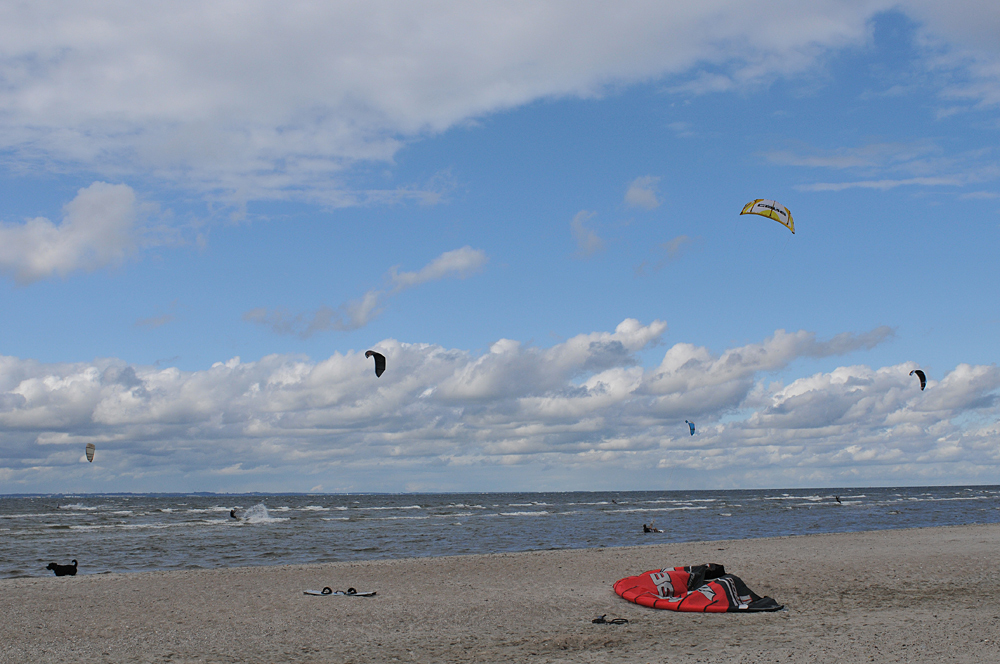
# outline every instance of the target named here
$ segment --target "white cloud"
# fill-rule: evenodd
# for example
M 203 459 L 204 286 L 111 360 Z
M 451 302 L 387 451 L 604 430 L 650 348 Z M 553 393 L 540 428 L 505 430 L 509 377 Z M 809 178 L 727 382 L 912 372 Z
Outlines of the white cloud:
M 57 275 L 64 276 L 78 270 L 92 271 L 104 267 L 121 263 L 135 246 L 136 196 L 128 185 L 97 182 L 79 190 L 76 197 L 64 206 L 65 216 L 59 225 L 41 217 L 30 219 L 22 224 L 5 224 L 0 227 L 0 272 L 11 274 L 20 283 L 25 284 Z
M 804 146 L 797 150 L 774 150 L 765 155 L 768 160 L 776 164 L 852 171 L 863 178 L 849 181 L 813 183 L 794 186 L 798 191 L 841 191 L 849 189 L 869 189 L 886 190 L 904 186 L 933 187 L 959 187 L 996 179 L 1000 174 L 991 149 L 979 149 L 943 156 L 941 148 L 929 142 L 907 144 L 903 143 L 878 143 L 855 147 L 844 147 L 831 150 L 817 150 Z
M 40 3 L 0 7 L 0 148 L 18 162 L 95 169 L 119 177 L 140 172 L 194 188 L 250 198 L 306 195 L 336 206 L 397 197 L 434 197 L 434 193 L 409 190 L 371 191 L 350 186 L 349 168 L 358 161 L 389 161 L 407 138 L 441 131 L 472 118 L 549 97 L 594 97 L 615 86 L 696 71 L 703 65 L 714 66 L 729 87 L 803 71 L 828 50 L 866 42 L 871 16 L 896 4 L 886 0 L 773 4 L 759 0 L 752 2 L 686 3 L 638 2 L 627 7 L 577 2 L 433 3 L 190 2 L 182 6 L 82 1 L 56 7 Z
M 960 186 L 965 183 L 963 179 L 955 177 L 928 177 L 926 178 L 891 179 L 857 181 L 851 182 L 817 183 L 806 185 L 796 185 L 795 189 L 802 191 L 839 191 L 854 188 L 885 190 L 903 186 Z
M 872 19 L 882 12 L 899 11 L 923 25 L 918 47 L 926 69 L 945 79 L 940 94 L 960 105 L 984 108 L 1000 104 L 1000 20 L 993 0 L 962 0 L 944 5 L 926 0 L 822 0 L 808 3 L 722 0 L 710 3 L 640 1 L 624 6 L 566 1 L 489 3 L 387 2 L 194 2 L 178 5 L 82 1 L 56 7 L 43 3 L 0 6 L 0 150 L 20 166 L 79 168 L 117 178 L 139 174 L 236 199 L 306 197 L 336 206 L 408 198 L 433 202 L 441 192 L 411 187 L 377 190 L 355 184 L 351 167 L 360 161 L 390 162 L 406 140 L 444 130 L 474 118 L 550 97 L 595 97 L 625 85 L 666 78 L 676 92 L 704 94 L 754 86 L 815 68 L 831 51 L 868 44 Z
M 660 179 L 659 177 L 649 176 L 644 176 L 635 179 L 630 185 L 625 195 L 625 203 L 631 207 L 637 207 L 649 210 L 654 209 L 660 205 L 655 189 Z
M 642 368 L 638 353 L 660 342 L 667 325 L 626 320 L 612 332 L 585 333 L 546 349 L 500 339 L 484 354 L 386 339 L 375 346 L 388 358 L 388 371 L 376 380 L 362 351 L 339 353 L 319 362 L 275 354 L 250 363 L 236 358 L 200 371 L 128 366 L 116 360 L 54 365 L 0 356 L 0 470 L 10 491 L 49 490 L 83 478 L 78 456 L 87 441 L 97 444 L 103 471 L 123 489 L 155 490 L 200 481 L 205 489 L 218 488 L 228 472 L 249 488 L 262 485 L 304 491 L 329 477 L 361 477 L 399 489 L 410 481 L 480 489 L 471 478 L 493 476 L 508 482 L 535 467 L 549 468 L 547 488 L 582 488 L 575 478 L 601 475 L 625 488 L 643 486 L 666 469 L 684 486 L 697 487 L 705 469 L 732 486 L 765 483 L 775 486 L 917 481 L 929 474 L 944 481 L 1000 480 L 1000 369 L 962 364 L 942 375 L 930 375 L 926 392 L 909 373 L 915 363 L 884 367 L 844 366 L 784 383 L 769 382 L 768 375 L 803 357 L 830 357 L 869 348 L 889 337 L 886 328 L 819 341 L 813 333 L 779 331 L 764 341 L 717 353 L 681 342 L 667 349 L 658 367 Z M 684 419 L 697 421 L 698 435 L 690 437 Z
M 390 290 L 371 289 L 360 298 L 341 305 L 336 309 L 324 305 L 314 312 L 293 314 L 282 308 L 270 310 L 264 307 L 255 308 L 243 314 L 243 320 L 269 327 L 278 334 L 296 334 L 303 338 L 307 338 L 319 332 L 334 330 L 344 331 L 358 329 L 365 326 L 383 311 L 387 299 L 400 292 L 418 285 L 451 277 L 463 279 L 482 269 L 489 260 L 484 251 L 465 246 L 460 249 L 444 252 L 419 271 L 413 272 L 399 272 L 398 266 L 390 268 L 385 278 L 392 286 Z
M 585 211 L 581 211 L 575 215 L 570 224 L 573 237 L 577 245 L 577 257 L 589 257 L 598 252 L 604 250 L 604 241 L 598 236 L 594 230 L 585 226 L 585 223 L 595 216 L 596 212 Z
M 419 271 L 415 272 L 398 272 L 398 267 L 390 268 L 391 280 L 397 291 L 430 281 L 434 281 L 451 276 L 463 279 L 472 274 L 482 269 L 487 261 L 485 252 L 466 246 L 459 249 L 444 253 Z

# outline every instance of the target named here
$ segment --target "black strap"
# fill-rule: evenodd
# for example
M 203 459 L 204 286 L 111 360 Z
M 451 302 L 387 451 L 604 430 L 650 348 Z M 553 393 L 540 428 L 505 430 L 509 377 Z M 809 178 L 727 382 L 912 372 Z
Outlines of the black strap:
M 626 619 L 622 618 L 617 618 L 609 620 L 606 620 L 605 617 L 608 614 L 604 614 L 599 617 L 592 620 L 592 623 L 597 624 L 607 624 L 620 625 L 627 624 L 630 622 Z

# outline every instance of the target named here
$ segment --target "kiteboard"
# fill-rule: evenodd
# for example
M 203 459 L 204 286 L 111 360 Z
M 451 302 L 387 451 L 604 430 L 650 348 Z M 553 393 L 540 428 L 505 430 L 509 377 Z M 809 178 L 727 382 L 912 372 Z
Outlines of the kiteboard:
M 370 597 L 376 595 L 376 591 L 357 592 L 354 588 L 350 588 L 346 591 L 342 591 L 340 590 L 334 591 L 329 587 L 325 587 L 321 590 L 305 590 L 304 595 L 328 596 L 326 595 L 361 597 Z
M 687 612 L 744 612 L 777 611 L 784 607 L 769 597 L 762 597 L 751 591 L 739 577 L 725 573 L 723 565 L 707 564 L 648 571 L 642 574 L 621 579 L 614 584 L 614 591 L 624 599 L 651 608 Z

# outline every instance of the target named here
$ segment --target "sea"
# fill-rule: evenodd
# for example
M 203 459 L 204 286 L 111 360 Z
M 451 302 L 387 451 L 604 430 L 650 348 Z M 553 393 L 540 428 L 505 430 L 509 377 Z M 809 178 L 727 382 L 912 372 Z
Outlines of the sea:
M 0 578 L 47 576 L 46 564 L 78 562 L 79 574 L 218 568 L 542 550 L 628 546 L 704 540 L 736 539 L 1000 522 L 1000 486 L 687 491 L 394 494 L 128 494 L 0 495 Z M 644 532 L 644 524 L 663 532 Z

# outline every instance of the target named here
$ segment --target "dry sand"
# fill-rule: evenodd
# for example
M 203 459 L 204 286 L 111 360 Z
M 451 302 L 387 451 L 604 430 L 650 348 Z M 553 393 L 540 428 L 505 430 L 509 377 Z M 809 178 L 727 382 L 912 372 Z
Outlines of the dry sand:
M 1000 525 L 970 526 L 646 546 L 311 565 L 0 580 L 0 662 L 668 662 L 1000 662 Z M 611 591 L 614 580 L 650 569 L 711 561 L 722 563 L 760 595 L 770 595 L 786 606 L 785 612 L 757 614 L 692 614 L 653 610 L 624 602 Z M 324 587 L 378 591 L 374 598 L 304 596 L 303 589 Z M 600 614 L 629 619 L 627 627 L 591 623 Z

